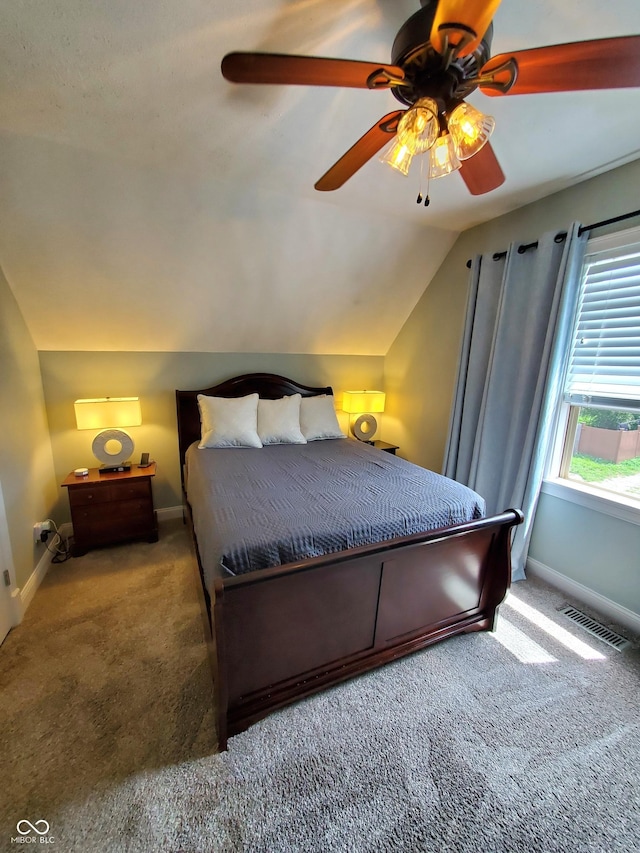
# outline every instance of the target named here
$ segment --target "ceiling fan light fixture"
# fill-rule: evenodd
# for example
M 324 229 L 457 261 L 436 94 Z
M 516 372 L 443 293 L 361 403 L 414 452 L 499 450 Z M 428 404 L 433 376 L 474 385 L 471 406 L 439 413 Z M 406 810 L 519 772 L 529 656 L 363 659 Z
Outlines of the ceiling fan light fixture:
M 455 147 L 452 136 L 448 133 L 439 136 L 430 151 L 429 158 L 429 178 L 433 179 L 444 176 L 461 168 L 461 163 L 456 153 Z
M 418 100 L 410 109 L 406 110 L 399 121 L 397 134 L 399 142 L 407 148 L 412 155 L 423 154 L 433 146 L 439 134 L 438 105 L 433 98 L 426 97 Z
M 413 155 L 406 145 L 402 144 L 399 139 L 396 138 L 388 145 L 380 157 L 380 161 L 388 165 L 405 176 L 407 177 L 413 156 Z
M 464 102 L 456 106 L 448 120 L 448 128 L 453 140 L 457 156 L 461 160 L 467 160 L 476 154 L 485 144 L 489 139 L 495 127 L 494 117 L 485 115 L 469 103 Z

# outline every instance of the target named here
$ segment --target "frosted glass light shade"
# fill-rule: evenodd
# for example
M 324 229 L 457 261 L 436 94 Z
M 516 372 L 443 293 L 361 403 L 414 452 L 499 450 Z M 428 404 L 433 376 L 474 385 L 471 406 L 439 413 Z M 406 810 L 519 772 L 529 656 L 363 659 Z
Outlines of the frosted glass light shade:
M 350 414 L 375 413 L 380 413 L 384 412 L 385 400 L 385 393 L 378 391 L 346 391 L 343 393 L 342 410 Z
M 407 177 L 409 170 L 413 156 L 407 147 L 397 140 L 388 146 L 380 157 L 380 161 L 387 164 Z
M 485 115 L 470 104 L 461 102 L 452 112 L 448 122 L 448 129 L 453 139 L 457 155 L 460 160 L 465 160 L 475 155 L 487 142 L 495 127 L 495 121 L 493 117 Z
M 140 425 L 142 423 L 140 402 L 138 397 L 109 397 L 102 398 L 78 399 L 74 403 L 77 427 L 79 430 L 86 429 L 101 429 Z
M 405 146 L 412 155 L 422 154 L 429 150 L 435 142 L 439 133 L 438 108 L 437 103 L 431 98 L 427 97 L 418 100 L 414 105 L 403 114 L 399 122 L 397 135 L 399 143 Z
M 456 154 L 454 143 L 450 134 L 445 134 L 437 139 L 435 144 L 430 150 L 429 178 L 434 179 L 451 173 L 461 167 L 461 163 Z

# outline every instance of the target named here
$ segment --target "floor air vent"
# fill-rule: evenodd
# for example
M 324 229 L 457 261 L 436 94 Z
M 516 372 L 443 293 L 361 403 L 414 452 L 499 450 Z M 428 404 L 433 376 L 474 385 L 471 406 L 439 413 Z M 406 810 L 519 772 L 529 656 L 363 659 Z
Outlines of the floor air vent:
M 617 650 L 622 651 L 630 645 L 630 641 L 601 624 L 580 611 L 570 606 L 566 606 L 560 610 L 561 613 L 588 632 Z

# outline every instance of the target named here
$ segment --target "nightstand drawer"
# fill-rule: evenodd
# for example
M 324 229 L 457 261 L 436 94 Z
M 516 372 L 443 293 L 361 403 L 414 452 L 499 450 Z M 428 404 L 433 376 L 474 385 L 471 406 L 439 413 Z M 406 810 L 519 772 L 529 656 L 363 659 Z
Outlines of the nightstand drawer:
M 84 521 L 88 524 L 98 524 L 102 521 L 108 522 L 111 526 L 116 525 L 121 526 L 130 520 L 140 518 L 148 521 L 153 513 L 153 508 L 149 501 L 145 500 L 129 500 L 116 503 L 88 505 L 78 507 L 73 514 L 74 521 Z
M 77 544 L 81 547 L 113 543 L 150 535 L 154 529 L 153 514 L 150 519 L 148 511 L 141 515 L 130 516 L 115 527 L 113 518 L 101 517 L 93 513 L 87 513 L 86 517 L 82 518 L 79 532 L 75 532 L 78 527 L 74 526 L 74 536 Z
M 110 500 L 115 501 L 124 501 L 139 498 L 148 500 L 150 495 L 150 480 L 141 480 L 139 481 L 128 481 L 114 482 L 109 485 L 110 496 Z
M 110 501 L 110 486 L 83 486 L 69 489 L 69 500 L 71 507 L 90 506 L 94 504 L 107 503 Z
M 105 483 L 104 485 L 69 488 L 69 499 L 72 507 L 86 506 L 124 501 L 138 498 L 148 500 L 150 495 L 150 488 L 149 481 L 124 481 Z

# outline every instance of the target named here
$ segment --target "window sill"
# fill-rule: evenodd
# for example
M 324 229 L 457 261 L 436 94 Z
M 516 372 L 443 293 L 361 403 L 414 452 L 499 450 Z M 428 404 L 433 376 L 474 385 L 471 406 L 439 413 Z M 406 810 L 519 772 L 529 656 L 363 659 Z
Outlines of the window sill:
M 640 502 L 630 498 L 625 498 L 582 484 L 559 478 L 543 480 L 541 492 L 633 524 L 640 525 Z

